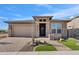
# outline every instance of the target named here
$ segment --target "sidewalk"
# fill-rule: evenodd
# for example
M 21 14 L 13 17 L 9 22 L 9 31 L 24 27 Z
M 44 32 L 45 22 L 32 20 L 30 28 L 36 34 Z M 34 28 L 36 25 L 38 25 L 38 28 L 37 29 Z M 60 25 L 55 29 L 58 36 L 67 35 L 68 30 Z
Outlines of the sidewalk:
M 58 42 L 59 41 L 53 40 L 48 39 L 50 38 L 37 38 L 37 40 L 43 41 L 47 41 L 46 42 L 53 45 L 57 50 L 58 51 L 71 51 L 73 50 L 63 44 Z
M 73 51 L 71 49 L 63 44 L 58 42 L 58 41 L 51 40 L 47 40 L 48 43 L 54 45 L 52 46 L 56 46 L 54 47 L 59 51 Z

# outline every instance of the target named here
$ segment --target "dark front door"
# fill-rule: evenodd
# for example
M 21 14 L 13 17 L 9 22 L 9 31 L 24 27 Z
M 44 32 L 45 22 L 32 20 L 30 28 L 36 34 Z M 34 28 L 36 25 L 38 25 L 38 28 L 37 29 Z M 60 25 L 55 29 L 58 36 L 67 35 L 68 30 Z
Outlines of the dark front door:
M 46 24 L 39 24 L 39 35 L 42 36 L 46 36 Z

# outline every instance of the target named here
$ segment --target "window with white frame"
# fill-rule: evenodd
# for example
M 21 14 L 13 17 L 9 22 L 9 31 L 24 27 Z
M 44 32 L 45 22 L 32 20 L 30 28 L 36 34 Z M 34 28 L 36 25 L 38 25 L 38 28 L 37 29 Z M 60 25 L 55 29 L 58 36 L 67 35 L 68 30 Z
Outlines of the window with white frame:
M 51 24 L 52 33 L 54 34 L 55 33 L 61 33 L 61 31 L 62 25 L 60 24 L 58 24 L 54 23 L 56 24 Z

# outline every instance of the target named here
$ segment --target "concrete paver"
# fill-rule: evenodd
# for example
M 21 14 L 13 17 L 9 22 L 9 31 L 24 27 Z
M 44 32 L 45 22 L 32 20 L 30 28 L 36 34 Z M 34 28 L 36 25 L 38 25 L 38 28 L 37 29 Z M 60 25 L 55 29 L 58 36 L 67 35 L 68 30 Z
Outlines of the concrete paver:
M 12 38 L 8 37 L 10 38 L 5 38 L 0 40 L 0 52 L 17 52 L 23 48 L 24 46 L 28 44 L 28 41 L 29 43 L 32 39 L 31 38 L 27 38 L 17 37 L 10 37 Z
M 53 45 L 54 47 L 55 45 L 55 48 L 59 51 L 71 51 L 73 50 L 63 44 L 58 42 L 59 41 L 50 41 L 52 40 L 48 41 L 47 42 Z
M 28 43 L 32 41 L 32 38 L 28 38 L 18 37 L 7 37 L 9 38 L 4 38 L 0 40 L 0 52 L 19 52 L 28 51 L 32 51 L 33 47 L 29 46 L 31 47 L 29 47 Z M 35 38 L 38 39 L 41 41 L 45 41 L 51 44 L 56 47 L 57 50 L 60 51 L 72 51 L 72 50 L 63 44 L 53 40 L 49 40 L 49 38 Z

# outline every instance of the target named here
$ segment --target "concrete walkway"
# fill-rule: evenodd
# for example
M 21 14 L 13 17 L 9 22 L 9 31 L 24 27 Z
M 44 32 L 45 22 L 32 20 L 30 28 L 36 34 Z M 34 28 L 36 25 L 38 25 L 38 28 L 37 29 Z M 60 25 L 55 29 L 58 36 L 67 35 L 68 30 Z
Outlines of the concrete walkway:
M 63 44 L 58 42 L 59 41 L 53 40 L 48 39 L 50 38 L 45 39 L 43 38 L 39 38 L 37 39 L 41 41 L 45 41 L 50 44 L 51 44 L 59 51 L 71 51 L 73 50 Z
M 59 41 L 53 41 L 55 40 L 51 41 L 53 40 L 48 40 L 47 42 L 53 45 L 54 47 L 55 45 L 55 48 L 59 51 L 73 51 L 71 49 L 63 44 L 58 42 Z
M 27 50 L 27 52 L 31 51 L 29 52 L 33 51 L 33 46 L 27 44 L 20 50 L 18 51 L 21 52 L 26 52 Z

